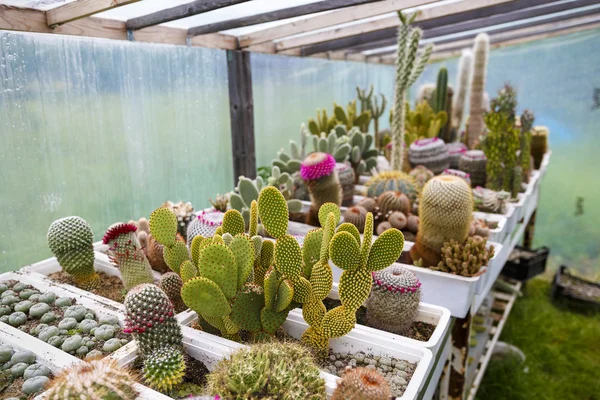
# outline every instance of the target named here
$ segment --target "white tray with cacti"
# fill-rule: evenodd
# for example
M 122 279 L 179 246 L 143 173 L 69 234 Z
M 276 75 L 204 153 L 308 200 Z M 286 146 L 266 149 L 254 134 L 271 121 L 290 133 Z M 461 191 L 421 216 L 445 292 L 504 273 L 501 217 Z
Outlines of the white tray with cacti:
M 495 223 L 496 227 L 492 229 L 489 229 L 489 233 L 488 240 L 495 242 L 502 243 L 506 237 L 509 232 L 507 228 L 507 219 L 504 215 L 497 214 L 478 212 L 477 211 L 473 213 L 474 218 L 481 219 L 487 222 Z

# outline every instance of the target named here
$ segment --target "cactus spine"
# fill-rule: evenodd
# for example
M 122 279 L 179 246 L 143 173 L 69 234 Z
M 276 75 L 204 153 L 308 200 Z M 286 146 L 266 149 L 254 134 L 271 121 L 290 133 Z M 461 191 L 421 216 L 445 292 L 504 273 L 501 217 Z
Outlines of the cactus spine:
M 136 225 L 119 223 L 110 227 L 103 238 L 103 243 L 109 246 L 108 255 L 111 260 L 116 263 L 120 270 L 124 287 L 127 291 L 140 284 L 154 282 L 152 269 L 141 247 L 136 234 Z
M 416 55 L 422 34 L 422 31 L 418 28 L 409 28 L 416 15 L 415 14 L 408 18 L 403 15 L 402 12 L 398 12 L 400 23 L 398 31 L 398 45 L 396 65 L 395 88 L 395 97 L 392 130 L 393 146 L 391 166 L 393 170 L 402 171 L 404 152 L 404 133 L 406 92 L 423 71 L 433 49 L 433 45 L 428 45 L 419 59 Z
M 118 365 L 117 361 L 107 357 L 100 360 L 93 360 L 83 363 L 75 364 L 69 368 L 64 370 L 51 381 L 50 387 L 47 392 L 47 398 L 51 400 L 70 400 L 93 399 L 128 400 L 135 400 L 138 396 L 138 392 L 135 386 L 135 380 L 129 373 Z
M 484 106 L 484 97 L 487 65 L 489 49 L 489 36 L 485 33 L 481 33 L 476 36 L 473 53 L 474 61 L 470 101 L 470 113 L 467 128 L 467 146 L 473 150 L 479 141 L 479 137 L 484 134 L 485 126 L 483 116 L 485 111 Z
M 54 221 L 50 226 L 47 234 L 47 238 L 49 247 L 64 271 L 73 277 L 76 285 L 86 290 L 91 290 L 98 286 L 100 278 L 94 269 L 93 233 L 88 223 L 83 219 L 77 216 L 71 216 Z
M 468 93 L 471 79 L 473 58 L 471 49 L 464 49 L 459 60 L 456 94 L 453 99 L 451 119 L 451 126 L 457 133 L 462 123 L 467 94 Z

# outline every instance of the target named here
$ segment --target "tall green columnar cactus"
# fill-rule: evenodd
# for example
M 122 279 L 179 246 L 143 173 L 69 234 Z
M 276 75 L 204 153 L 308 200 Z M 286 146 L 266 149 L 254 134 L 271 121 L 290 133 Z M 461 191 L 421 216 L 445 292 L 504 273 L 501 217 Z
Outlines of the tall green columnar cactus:
M 381 98 L 381 102 L 379 102 L 377 96 L 374 97 L 372 111 L 372 116 L 374 123 L 374 127 L 375 149 L 380 150 L 382 146 L 380 135 L 379 124 L 379 119 L 383 114 L 387 105 L 387 101 L 386 97 L 382 94 L 380 94 Z
M 473 149 L 477 146 L 480 136 L 484 134 L 485 130 L 483 115 L 485 111 L 484 99 L 488 56 L 489 50 L 489 36 L 485 33 L 481 33 L 476 36 L 473 52 L 474 61 L 473 66 L 473 74 L 471 86 L 470 107 L 470 113 L 467 128 L 467 134 L 466 138 L 469 149 Z
M 393 144 L 392 159 L 391 165 L 393 170 L 401 171 L 403 166 L 404 146 L 404 137 L 405 105 L 408 89 L 424 70 L 433 49 L 433 45 L 428 45 L 420 58 L 416 56 L 423 31 L 418 28 L 411 28 L 410 26 L 416 15 L 415 13 L 410 17 L 405 17 L 401 12 L 397 12 L 400 19 L 400 24 L 398 32 L 398 47 L 396 65 L 395 90 L 395 98 L 392 129 Z
M 103 243 L 109 246 L 108 251 L 108 255 L 111 260 L 116 263 L 120 270 L 124 287 L 127 291 L 140 284 L 145 283 L 153 283 L 154 279 L 151 267 L 141 247 L 136 234 L 137 227 L 132 224 L 117 223 L 109 228 L 103 238 Z
M 519 164 L 523 173 L 523 180 L 528 183 L 531 170 L 531 147 L 532 135 L 531 131 L 535 118 L 533 113 L 529 110 L 525 110 L 520 118 L 521 126 L 520 143 Z
M 183 263 L 190 260 L 190 255 L 186 243 L 177 240 L 177 218 L 173 211 L 166 207 L 160 207 L 151 213 L 149 222 L 151 234 L 156 241 L 164 246 L 163 251 L 163 255 L 165 262 L 169 268 L 180 275 L 180 270 Z
M 446 111 L 448 98 L 447 94 L 448 82 L 448 72 L 446 68 L 442 67 L 438 72 L 436 88 L 433 93 L 430 103 L 433 109 L 436 113 L 440 111 Z
M 153 284 L 141 284 L 130 290 L 125 299 L 124 303 L 126 310 L 126 323 L 123 332 L 132 334 L 137 341 L 144 360 L 143 375 L 147 384 L 160 391 L 168 391 L 182 382 L 185 374 L 186 365 L 184 360 L 181 329 L 174 316 L 174 309 L 168 297 L 163 291 Z
M 83 219 L 77 216 L 71 216 L 54 221 L 50 226 L 47 235 L 48 244 L 51 251 L 56 257 L 58 262 L 64 271 L 73 277 L 76 285 L 86 290 L 91 290 L 97 287 L 100 279 L 94 268 L 93 233 L 88 223 Z
M 469 90 L 470 83 L 472 75 L 472 66 L 473 58 L 471 49 L 464 49 L 459 60 L 456 94 L 453 98 L 451 121 L 452 129 L 458 132 L 462 123 L 467 94 Z
M 369 91 L 367 93 L 367 89 L 361 89 L 358 85 L 356 88 L 357 94 L 359 99 L 361 103 L 361 113 L 366 113 L 364 112 L 370 111 L 372 117 L 373 107 L 373 98 L 374 86 L 370 85 Z M 368 122 L 360 126 L 361 132 L 368 132 L 368 128 L 370 123 L 370 119 Z
M 485 122 L 488 128 L 489 132 L 482 143 L 485 154 L 487 158 L 486 171 L 487 176 L 486 187 L 495 191 L 504 190 L 513 194 L 514 184 L 513 179 L 517 162 L 517 151 L 520 145 L 519 134 L 519 130 L 515 128 L 513 123 L 509 121 L 509 117 L 506 113 L 492 112 L 485 116 Z

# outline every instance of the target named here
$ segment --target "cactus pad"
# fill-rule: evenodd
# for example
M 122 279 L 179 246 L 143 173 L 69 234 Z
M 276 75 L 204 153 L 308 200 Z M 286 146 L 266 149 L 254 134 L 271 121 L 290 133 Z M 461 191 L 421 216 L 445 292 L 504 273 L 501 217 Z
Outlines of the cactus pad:
M 274 238 L 279 238 L 286 234 L 288 227 L 288 209 L 286 201 L 281 192 L 276 188 L 272 186 L 266 186 L 261 192 L 258 199 L 258 210 L 260 218 L 267 232 Z
M 366 267 L 369 272 L 377 271 L 387 267 L 394 262 L 398 260 L 403 250 L 404 238 L 403 234 L 398 230 L 394 228 L 386 230 L 374 242 L 370 252 Z
M 195 277 L 184 283 L 181 293 L 184 303 L 190 308 L 205 317 L 221 318 L 227 315 L 231 312 L 231 308 L 224 294 L 216 283 L 204 277 Z
M 237 288 L 242 287 L 252 273 L 254 262 L 254 247 L 249 237 L 244 234 L 234 237 L 229 246 L 229 247 L 235 258 L 237 267 Z
M 366 271 L 363 269 L 359 269 L 355 271 L 345 271 L 341 274 L 339 285 L 340 299 L 343 305 L 349 310 L 357 310 L 367 298 L 371 290 L 372 280 L 371 272 Z
M 167 247 L 172 247 L 175 243 L 177 232 L 177 217 L 173 211 L 166 207 L 161 207 L 151 212 L 149 223 L 151 234 L 158 242 Z
M 336 233 L 330 242 L 329 253 L 331 259 L 336 266 L 344 270 L 354 271 L 360 264 L 361 258 L 360 247 L 359 243 L 351 233 L 342 231 Z
M 262 329 L 261 318 L 261 311 L 265 305 L 265 298 L 262 290 L 258 285 L 247 284 L 239 291 L 231 308 L 231 319 L 240 329 L 252 332 L 257 332 Z
M 301 271 L 299 267 L 302 262 L 302 252 L 299 243 L 293 236 L 287 234 L 278 239 L 275 248 L 274 256 L 277 269 L 287 278 L 296 281 L 299 276 Z
M 339 222 L 341 217 L 341 213 L 337 204 L 329 202 L 323 204 L 319 209 L 318 217 L 320 223 L 322 227 L 325 227 L 329 213 L 334 213 L 334 225 L 337 225 Z
M 170 247 L 165 246 L 163 250 L 164 257 L 165 261 L 171 270 L 177 273 L 181 272 L 179 271 L 182 263 L 189 260 L 189 252 L 187 247 L 184 242 L 177 241 Z
M 222 228 L 224 233 L 228 233 L 234 236 L 245 232 L 245 223 L 243 218 L 240 212 L 232 209 L 225 212 L 223 219 L 223 223 Z
M 331 310 L 326 313 L 323 319 L 323 333 L 328 337 L 340 337 L 346 335 L 354 328 L 356 321 L 355 311 L 347 309 L 342 305 Z
M 215 282 L 227 299 L 233 298 L 237 290 L 237 277 L 238 279 L 236 260 L 234 253 L 224 244 L 213 243 L 205 248 L 201 255 L 199 263 L 199 274 L 203 277 Z

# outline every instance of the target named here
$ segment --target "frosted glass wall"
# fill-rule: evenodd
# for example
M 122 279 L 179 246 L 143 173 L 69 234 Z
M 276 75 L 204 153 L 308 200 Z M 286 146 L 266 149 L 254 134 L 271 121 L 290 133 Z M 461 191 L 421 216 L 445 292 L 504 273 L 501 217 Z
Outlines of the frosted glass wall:
M 258 166 L 268 165 L 281 147 L 289 149 L 289 139 L 299 141 L 300 123 L 307 123 L 309 117 L 315 118 L 317 108 L 325 108 L 331 116 L 334 101 L 343 106 L 357 97 L 356 85 L 364 89 L 373 83 L 376 94 L 383 93 L 387 98 L 389 107 L 393 92 L 393 66 L 386 65 L 333 61 L 309 58 L 298 58 L 257 54 L 253 54 L 251 59 L 253 81 L 255 120 L 256 153 Z M 380 118 L 380 129 L 388 127 L 388 113 Z
M 76 38 L 53 35 L 35 35 L 0 32 L 0 224 L 0 271 L 14 270 L 24 265 L 50 256 L 46 242 L 47 228 L 54 219 L 78 214 L 91 224 L 98 241 L 112 222 L 145 216 L 168 199 L 190 201 L 198 207 L 208 206 L 207 197 L 230 190 L 233 184 L 225 52 L 217 50 Z

